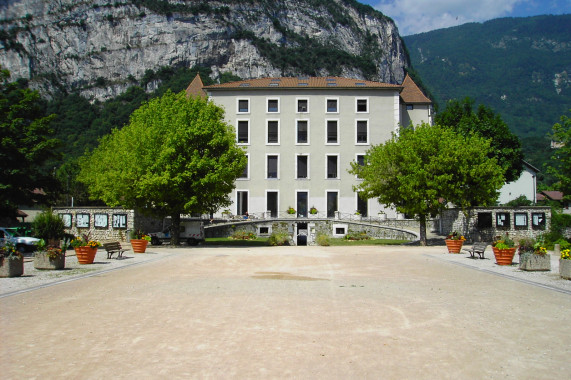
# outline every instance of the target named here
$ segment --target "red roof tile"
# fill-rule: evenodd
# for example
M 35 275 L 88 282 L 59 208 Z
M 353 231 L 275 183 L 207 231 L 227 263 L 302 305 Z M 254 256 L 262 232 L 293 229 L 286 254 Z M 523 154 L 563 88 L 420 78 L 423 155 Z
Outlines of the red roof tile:
M 388 89 L 401 90 L 402 86 L 398 85 L 364 80 L 336 77 L 278 77 L 274 78 L 259 78 L 214 85 L 203 87 L 206 89 L 212 90 L 227 89 L 235 89 L 248 88 L 250 89 L 285 88 L 367 88 Z
M 196 76 L 187 88 L 186 93 L 188 97 L 193 96 L 206 97 L 206 94 L 203 89 L 204 86 L 199 74 L 196 75 Z
M 407 74 L 402 84 L 403 88 L 402 92 L 400 94 L 401 98 L 404 103 L 419 103 L 423 104 L 432 103 L 432 101 L 427 97 L 426 97 L 420 89 L 408 74 Z

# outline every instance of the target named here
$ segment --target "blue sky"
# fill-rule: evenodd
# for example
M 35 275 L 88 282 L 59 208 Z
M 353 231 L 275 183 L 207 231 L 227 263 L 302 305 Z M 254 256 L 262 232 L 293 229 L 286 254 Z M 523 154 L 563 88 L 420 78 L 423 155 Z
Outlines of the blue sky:
M 370 5 L 393 19 L 396 23 L 402 36 L 426 32 L 431 30 L 455 26 L 470 22 L 480 22 L 503 17 L 522 17 L 549 14 L 571 14 L 571 0 L 356 0 L 362 3 Z

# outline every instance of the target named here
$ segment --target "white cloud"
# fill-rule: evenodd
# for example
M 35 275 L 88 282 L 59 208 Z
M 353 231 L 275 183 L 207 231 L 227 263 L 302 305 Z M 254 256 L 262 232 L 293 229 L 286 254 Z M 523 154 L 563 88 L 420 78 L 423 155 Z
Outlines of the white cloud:
M 533 2 L 533 0 L 482 0 L 478 1 L 470 0 L 382 0 L 374 7 L 397 22 L 400 35 L 409 35 L 463 24 L 469 22 L 479 22 L 495 18 L 508 16 L 513 11 L 515 6 Z

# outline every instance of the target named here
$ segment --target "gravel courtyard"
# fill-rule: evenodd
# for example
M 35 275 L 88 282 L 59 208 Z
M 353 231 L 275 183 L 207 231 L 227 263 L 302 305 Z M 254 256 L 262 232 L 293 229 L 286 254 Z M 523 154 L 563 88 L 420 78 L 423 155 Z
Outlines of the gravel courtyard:
M 567 378 L 571 372 L 571 323 L 571 281 L 559 280 L 554 273 L 520 273 L 515 266 L 500 268 L 493 263 L 493 253 L 485 253 L 491 260 L 472 260 L 463 255 L 445 255 L 446 247 L 395 247 L 150 248 L 147 254 L 126 253 L 126 260 L 107 260 L 101 251 L 94 265 L 75 269 L 72 257 L 67 258 L 67 270 L 54 277 L 53 273 L 25 271 L 26 278 L 0 279 L 0 341 L 3 379 L 39 378 L 94 379 L 207 378 L 386 379 L 474 379 L 487 378 L 540 379 Z

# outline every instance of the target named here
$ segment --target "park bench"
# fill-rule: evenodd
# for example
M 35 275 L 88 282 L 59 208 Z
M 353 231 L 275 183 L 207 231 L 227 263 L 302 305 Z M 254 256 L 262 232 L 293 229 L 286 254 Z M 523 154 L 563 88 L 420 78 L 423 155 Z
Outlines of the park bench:
M 115 242 L 111 242 L 103 243 L 103 246 L 107 253 L 107 259 L 111 259 L 114 253 L 117 253 L 117 258 L 122 258 L 123 253 L 128 250 L 121 247 L 120 243 L 117 241 L 113 241 Z
M 470 253 L 471 257 L 472 258 L 476 258 L 476 254 L 478 255 L 480 259 L 484 259 L 484 253 L 488 245 L 488 243 L 484 242 L 475 242 L 473 246 L 471 248 L 467 249 L 463 249 L 463 251 Z

